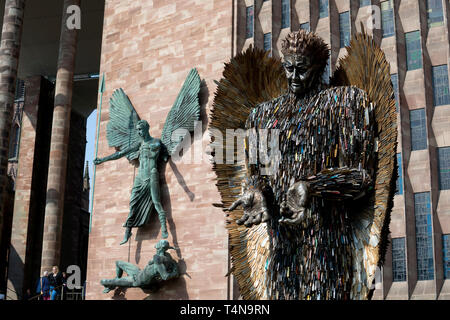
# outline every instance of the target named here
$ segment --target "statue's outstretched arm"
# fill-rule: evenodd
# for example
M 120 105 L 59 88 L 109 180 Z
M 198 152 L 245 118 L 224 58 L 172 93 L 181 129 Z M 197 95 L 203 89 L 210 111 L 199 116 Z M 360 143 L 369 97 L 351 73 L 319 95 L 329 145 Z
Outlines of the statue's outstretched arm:
M 101 164 L 101 163 L 109 161 L 118 159 L 123 157 L 129 154 L 138 150 L 140 145 L 138 144 L 136 144 L 131 147 L 118 151 L 113 154 L 103 158 L 95 158 L 93 162 L 94 162 L 95 165 Z

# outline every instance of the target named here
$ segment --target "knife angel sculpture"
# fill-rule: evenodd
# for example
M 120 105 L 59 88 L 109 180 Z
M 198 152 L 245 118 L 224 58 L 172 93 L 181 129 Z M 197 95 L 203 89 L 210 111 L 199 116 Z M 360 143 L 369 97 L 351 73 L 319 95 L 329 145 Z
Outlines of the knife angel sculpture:
M 217 89 L 211 116 L 211 125 L 225 133 L 227 129 L 247 129 L 244 158 L 232 164 L 214 164 L 218 189 L 222 198 L 222 206 L 227 213 L 227 224 L 233 271 L 244 299 L 367 299 L 371 297 L 371 288 L 377 267 L 382 264 L 387 244 L 388 227 L 396 179 L 396 110 L 388 63 L 383 52 L 365 32 L 354 36 L 331 81 L 331 85 L 324 84 L 322 79 L 329 57 L 329 48 L 316 34 L 301 30 L 289 34 L 282 43 L 283 61 L 269 57 L 267 53 L 251 48 L 235 57 L 226 65 Z M 235 148 L 236 156 L 241 151 Z
M 126 221 L 123 225 L 126 229 L 124 238 L 121 244 L 126 243 L 130 238 L 132 228 L 141 227 L 147 223 L 152 211 L 156 210 L 160 221 L 162 238 L 167 238 L 168 234 L 166 226 L 166 214 L 161 203 L 158 165 L 159 161 L 168 161 L 170 156 L 175 152 L 183 137 L 183 133 L 188 134 L 194 130 L 195 123 L 200 117 L 199 93 L 201 82 L 197 70 L 193 68 L 189 73 L 168 115 L 162 131 L 161 139 L 151 137 L 149 133 L 150 126 L 147 121 L 141 120 L 128 97 L 122 89 L 115 90 L 110 100 L 110 117 L 107 127 L 107 139 L 110 147 L 115 147 L 117 151 L 112 155 L 94 160 L 95 165 L 126 156 L 129 161 L 139 160 L 138 172 L 135 178 L 131 193 L 130 210 Z

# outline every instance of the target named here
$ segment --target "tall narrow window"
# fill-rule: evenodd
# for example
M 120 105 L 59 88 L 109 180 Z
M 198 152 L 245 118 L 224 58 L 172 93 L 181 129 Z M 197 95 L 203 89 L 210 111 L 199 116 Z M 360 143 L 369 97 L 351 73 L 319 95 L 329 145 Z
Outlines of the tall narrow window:
M 391 80 L 393 87 L 394 94 L 396 105 L 396 111 L 399 112 L 399 95 L 398 78 L 398 74 L 392 74 L 391 76 Z
M 253 6 L 250 6 L 246 8 L 246 38 L 252 38 L 253 36 L 253 26 L 254 14 L 254 10 Z
M 448 75 L 448 69 L 447 65 L 443 65 L 439 66 L 433 66 L 432 69 L 433 86 L 434 102 L 434 106 L 446 105 L 450 104 L 449 82 Z
M 398 177 L 396 187 L 396 193 L 397 195 L 401 195 L 403 194 L 403 190 L 402 171 L 402 160 L 401 153 L 397 153 L 397 157 L 398 173 Z
M 442 190 L 450 190 L 450 147 L 443 147 L 437 149 L 438 153 L 438 164 L 439 184 L 439 189 Z
M 407 68 L 408 71 L 422 68 L 422 57 L 421 44 L 420 35 L 419 31 L 410 32 L 405 34 L 406 42 L 406 48 Z
M 9 159 L 17 159 L 18 157 L 19 150 L 20 134 L 21 131 L 19 126 L 16 123 L 13 127 L 13 128 L 10 140 L 9 157 Z
M 392 238 L 392 263 L 393 281 L 396 282 L 406 281 L 406 266 L 405 243 L 405 238 L 404 237 L 400 238 Z
M 416 238 L 417 275 L 419 280 L 434 280 L 434 267 L 433 248 L 431 215 L 430 196 L 430 192 L 414 193 L 414 206 Z
M 360 7 L 363 7 L 371 5 L 371 0 L 360 0 Z
M 394 36 L 395 32 L 394 15 L 393 5 L 393 1 L 392 0 L 388 0 L 388 1 L 381 2 L 381 14 L 382 24 L 383 38 Z
M 440 26 L 444 24 L 443 8 L 442 1 L 443 0 L 428 0 L 426 1 L 427 5 L 427 14 L 428 26 L 431 27 Z
M 341 13 L 340 13 L 339 17 L 339 21 L 340 41 L 340 47 L 343 48 L 349 45 L 350 41 L 350 18 L 349 11 Z
M 328 17 L 328 0 L 319 0 L 319 17 L 322 18 Z
M 444 234 L 443 237 L 443 263 L 444 279 L 450 279 L 450 234 Z
M 290 0 L 282 0 L 282 15 L 281 20 L 282 28 L 286 28 L 290 27 Z
M 418 109 L 410 111 L 411 147 L 411 151 L 418 150 L 422 150 L 427 148 L 427 133 L 426 128 L 425 109 Z
M 267 33 L 265 34 L 264 35 L 264 51 L 270 51 L 272 47 L 272 42 L 271 33 Z
M 322 81 L 327 84 L 329 84 L 330 80 L 331 72 L 330 64 L 330 60 L 329 58 L 326 67 L 322 76 Z
M 310 24 L 311 23 L 308 22 L 300 24 L 300 29 L 307 30 L 305 31 L 310 31 Z

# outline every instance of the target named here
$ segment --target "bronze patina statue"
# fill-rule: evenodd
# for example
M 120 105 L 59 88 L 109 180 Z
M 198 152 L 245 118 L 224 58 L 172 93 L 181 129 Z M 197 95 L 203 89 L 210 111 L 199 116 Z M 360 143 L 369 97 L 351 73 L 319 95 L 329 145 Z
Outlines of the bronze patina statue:
M 131 236 L 131 229 L 145 225 L 148 221 L 153 208 L 157 211 L 161 227 L 162 238 L 168 238 L 166 223 L 166 214 L 161 203 L 158 166 L 160 161 L 167 162 L 169 158 L 176 150 L 181 141 L 182 135 L 193 131 L 195 123 L 200 118 L 200 107 L 198 97 L 201 82 L 196 69 L 192 69 L 189 74 L 174 104 L 167 117 L 162 133 L 161 139 L 151 137 L 149 133 L 150 126 L 147 121 L 140 119 L 129 99 L 122 89 L 115 90 L 110 100 L 110 119 L 107 126 L 107 138 L 110 147 L 114 147 L 120 151 L 104 158 L 96 158 L 93 163 L 97 165 L 107 161 L 118 159 L 125 156 L 131 161 L 139 159 L 139 169 L 131 192 L 130 209 L 127 220 L 123 225 L 126 229 L 124 238 L 120 245 L 125 244 Z M 172 135 L 177 135 L 177 139 L 173 139 Z
M 179 277 L 179 270 L 176 262 L 167 251 L 169 249 L 175 249 L 170 246 L 167 240 L 160 240 L 155 246 L 157 251 L 156 253 L 143 270 L 130 263 L 122 261 L 116 261 L 116 278 L 112 279 L 104 279 L 100 282 L 105 288 L 103 292 L 107 293 L 113 290 L 117 287 L 139 287 L 145 289 L 150 288 L 167 280 Z M 127 276 L 123 277 L 124 270 Z
M 252 47 L 225 66 L 224 79 L 220 80 L 214 103 L 211 125 L 224 131 L 230 128 L 244 128 L 254 133 L 247 138 L 244 162 L 232 164 L 214 164 L 224 208 L 228 215 L 233 272 L 238 281 L 242 296 L 247 299 L 365 299 L 370 298 L 370 290 L 377 266 L 382 263 L 386 245 L 390 210 L 395 189 L 395 163 L 397 133 L 395 104 L 388 64 L 382 52 L 366 34 L 357 34 L 347 48 L 348 56 L 339 61 L 340 68 L 334 74 L 331 87 L 321 81 L 329 58 L 328 46 L 314 33 L 301 30 L 289 34 L 282 43 L 283 63 Z M 271 172 L 258 158 L 252 162 L 249 155 L 254 154 L 250 148 L 263 139 L 262 134 L 273 130 L 279 131 L 278 150 L 269 149 Z M 243 182 L 243 189 L 236 188 Z

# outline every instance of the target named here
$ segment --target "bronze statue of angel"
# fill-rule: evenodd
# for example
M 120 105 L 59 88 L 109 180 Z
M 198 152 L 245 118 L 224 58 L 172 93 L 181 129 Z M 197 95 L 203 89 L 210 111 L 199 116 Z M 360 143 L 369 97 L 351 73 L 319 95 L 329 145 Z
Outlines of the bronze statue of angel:
M 96 158 L 93 164 L 98 165 L 104 162 L 117 159 L 126 156 L 129 161 L 139 160 L 139 168 L 131 191 L 130 210 L 126 221 L 123 225 L 126 229 L 121 245 L 127 243 L 132 234 L 131 229 L 146 225 L 152 211 L 156 210 L 161 226 L 161 234 L 164 239 L 168 237 L 166 222 L 166 213 L 162 205 L 160 192 L 158 164 L 162 161 L 167 162 L 182 141 L 183 133 L 187 134 L 194 131 L 195 122 L 199 120 L 200 114 L 199 94 L 201 83 L 197 70 L 193 68 L 189 73 L 168 115 L 163 128 L 161 139 L 153 137 L 149 134 L 150 124 L 145 120 L 141 120 L 128 97 L 122 89 L 115 90 L 110 100 L 110 117 L 107 127 L 107 139 L 110 147 L 115 147 L 118 152 L 103 158 Z
M 224 133 L 228 129 L 247 129 L 248 135 L 245 139 L 244 159 L 231 164 L 214 163 L 218 189 L 222 197 L 222 206 L 227 215 L 233 271 L 244 299 L 300 299 L 313 300 L 336 299 L 370 299 L 376 270 L 382 263 L 386 248 L 390 212 L 392 208 L 395 189 L 397 132 L 395 102 L 388 64 L 384 53 L 366 33 L 356 34 L 347 48 L 347 56 L 339 60 L 339 66 L 328 85 L 323 79 L 329 57 L 329 46 L 313 32 L 300 30 L 288 34 L 282 43 L 283 60 L 270 57 L 267 52 L 252 48 L 236 56 L 226 66 L 218 86 L 211 115 L 211 125 Z M 268 163 L 257 158 L 252 160 L 252 146 L 259 146 L 260 141 L 273 140 L 261 135 L 277 130 L 278 140 L 267 149 Z

